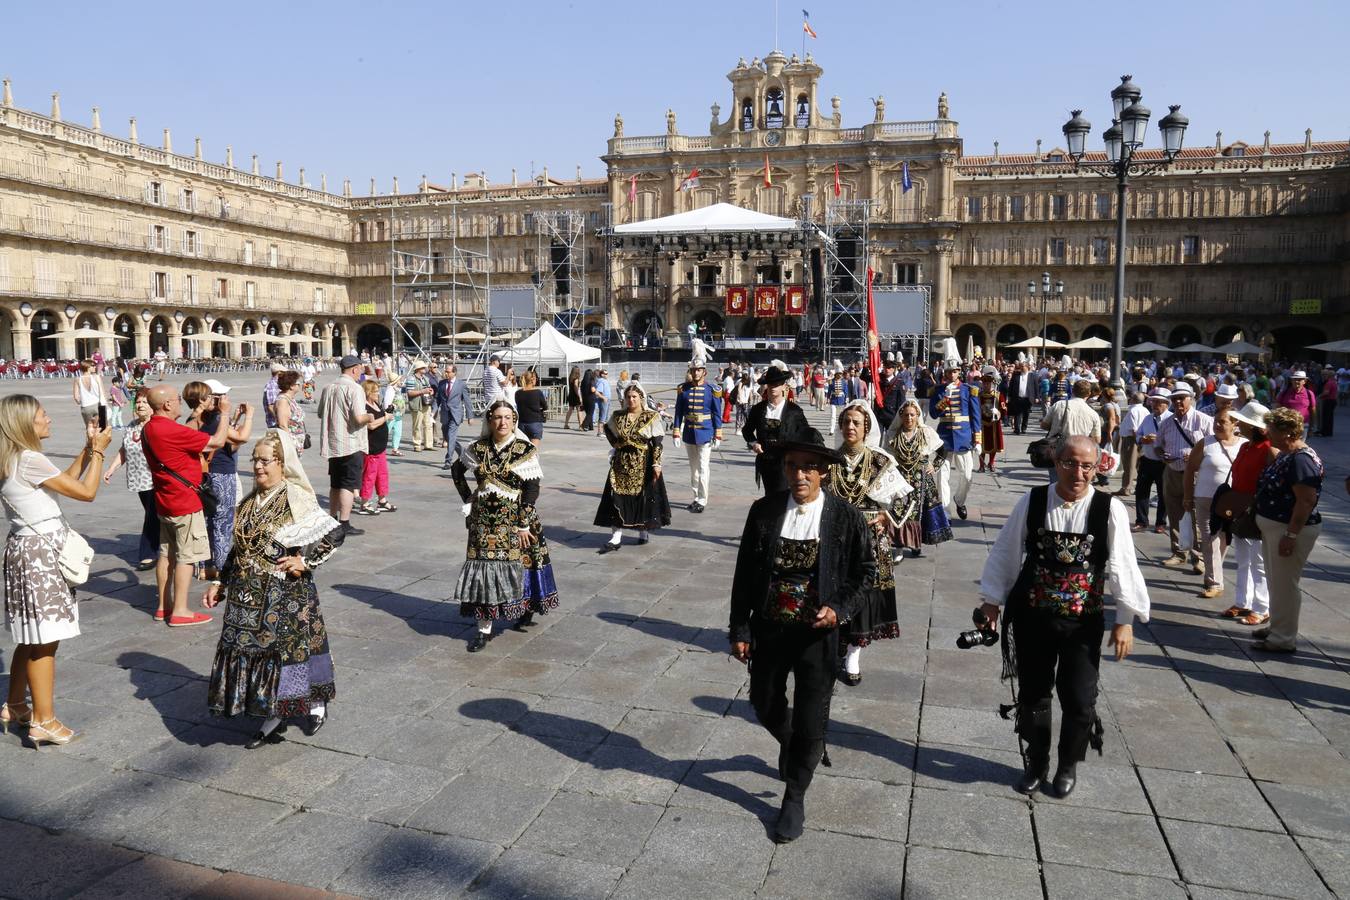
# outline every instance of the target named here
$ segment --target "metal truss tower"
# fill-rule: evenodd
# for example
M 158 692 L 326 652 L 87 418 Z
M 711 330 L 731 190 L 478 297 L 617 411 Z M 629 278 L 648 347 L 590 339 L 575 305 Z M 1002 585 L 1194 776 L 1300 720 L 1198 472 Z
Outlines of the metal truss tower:
M 583 318 L 587 300 L 585 254 L 585 215 L 575 211 L 556 210 L 533 213 L 531 221 L 536 237 L 535 263 L 532 282 L 534 288 L 536 317 L 541 321 L 547 321 L 571 338 L 579 338 L 583 328 Z
M 821 334 L 823 357 L 827 361 L 866 354 L 867 313 L 866 309 L 867 269 L 870 256 L 869 234 L 870 200 L 831 200 L 826 203 L 823 231 L 827 239 L 822 242 L 823 293 Z
M 457 204 L 452 202 L 449 216 L 436 221 L 418 219 L 412 216 L 391 222 L 389 261 L 391 277 L 390 311 L 393 353 L 411 347 L 416 356 L 427 356 L 431 351 L 448 349 L 453 356 L 459 357 L 459 342 L 454 338 L 464 324 L 482 328 L 486 334 L 490 324 L 490 295 L 491 289 L 490 236 L 484 235 L 481 252 L 460 246 Z M 435 324 L 444 324 L 447 330 L 445 343 L 440 345 L 435 336 Z M 475 352 L 487 344 L 483 341 L 472 344 Z M 435 249 L 449 240 L 448 251 Z

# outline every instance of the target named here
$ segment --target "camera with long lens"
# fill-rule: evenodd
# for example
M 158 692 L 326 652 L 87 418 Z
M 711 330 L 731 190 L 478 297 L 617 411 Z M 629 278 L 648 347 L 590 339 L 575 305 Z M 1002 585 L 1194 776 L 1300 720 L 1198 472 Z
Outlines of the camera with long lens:
M 977 628 L 959 633 L 957 637 L 956 644 L 959 649 L 968 649 L 978 646 L 991 646 L 999 642 L 1000 636 L 980 607 L 973 609 L 972 620 Z

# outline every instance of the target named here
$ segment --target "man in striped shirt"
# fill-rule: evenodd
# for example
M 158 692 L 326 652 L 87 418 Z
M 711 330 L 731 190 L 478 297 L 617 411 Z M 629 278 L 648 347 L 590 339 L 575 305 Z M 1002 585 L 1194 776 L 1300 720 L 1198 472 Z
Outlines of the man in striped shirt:
M 328 460 L 330 480 L 330 514 L 339 521 L 347 535 L 358 535 L 364 532 L 349 525 L 355 491 L 360 487 L 368 445 L 368 425 L 375 417 L 366 411 L 365 395 L 357 380 L 364 367 L 360 358 L 349 354 L 340 360 L 341 373 L 338 379 L 324 388 L 319 398 L 318 411 L 321 424 L 320 435 L 320 453 Z
M 1163 478 L 1163 494 L 1166 511 L 1172 556 L 1162 562 L 1164 566 L 1181 567 L 1189 562 L 1195 574 L 1203 574 L 1204 570 L 1199 551 L 1199 525 L 1192 516 L 1190 551 L 1182 552 L 1180 542 L 1180 524 L 1183 517 L 1185 468 L 1190 451 L 1194 444 L 1213 432 L 1213 418 L 1194 408 L 1195 392 L 1187 382 L 1179 379 L 1171 393 L 1171 415 L 1160 430 L 1159 439 L 1162 449 L 1162 459 L 1167 467 Z

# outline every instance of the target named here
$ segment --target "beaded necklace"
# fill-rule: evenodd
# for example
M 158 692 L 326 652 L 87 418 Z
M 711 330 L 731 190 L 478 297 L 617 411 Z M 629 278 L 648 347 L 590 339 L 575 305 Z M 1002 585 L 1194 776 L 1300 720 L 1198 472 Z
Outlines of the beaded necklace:
M 246 499 L 241 506 L 235 523 L 234 544 L 238 557 L 244 564 L 259 567 L 270 559 L 269 552 L 272 548 L 275 534 L 284 525 L 289 512 L 289 505 L 285 500 L 285 486 L 283 483 L 265 495 L 255 494 Z
M 832 464 L 832 472 L 831 483 L 837 496 L 854 506 L 859 506 L 864 499 L 875 474 L 875 456 L 864 447 L 861 451 L 861 459 L 851 472 L 846 463 Z

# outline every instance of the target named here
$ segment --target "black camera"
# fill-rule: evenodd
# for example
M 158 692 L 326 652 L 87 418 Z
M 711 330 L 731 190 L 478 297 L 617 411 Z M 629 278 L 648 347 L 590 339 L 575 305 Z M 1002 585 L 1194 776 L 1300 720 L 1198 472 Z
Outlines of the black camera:
M 980 607 L 973 609 L 972 620 L 977 627 L 974 629 L 959 633 L 957 637 L 956 644 L 959 649 L 968 649 L 978 646 L 991 646 L 999 642 L 1000 636 L 998 632 L 991 624 Z

